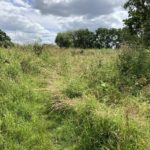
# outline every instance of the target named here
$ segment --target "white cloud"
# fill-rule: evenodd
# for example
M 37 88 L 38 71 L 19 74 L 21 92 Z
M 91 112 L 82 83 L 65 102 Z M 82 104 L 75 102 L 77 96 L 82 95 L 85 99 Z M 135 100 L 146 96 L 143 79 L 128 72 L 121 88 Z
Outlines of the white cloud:
M 11 37 L 13 41 L 21 43 L 27 42 L 32 42 L 40 38 L 41 38 L 44 43 L 53 43 L 55 39 L 57 32 L 73 29 L 82 28 L 88 28 L 94 30 L 100 27 L 116 27 L 118 28 L 123 26 L 122 19 L 126 18 L 127 14 L 125 10 L 123 10 L 122 6 L 125 0 L 107 0 L 103 1 L 99 0 L 45 0 L 32 0 L 32 4 L 30 0 L 0 0 L 0 29 L 4 30 Z M 69 9 L 66 9 L 66 5 L 67 7 Z
M 49 14 L 57 16 L 65 17 L 74 16 L 83 16 L 87 18 L 92 18 L 97 17 L 101 15 L 108 15 L 112 13 L 113 13 L 114 8 L 119 7 L 117 6 L 122 6 L 126 0 L 103 0 L 105 1 L 99 0 L 56 0 L 58 1 L 50 0 L 33 0 L 32 4 L 31 5 L 35 8 L 39 10 L 43 14 Z
M 27 16 L 31 14 L 30 13 L 37 15 L 39 14 L 38 11 L 35 10 L 31 8 L 28 4 L 24 4 L 22 0 L 22 3 L 19 1 L 14 0 L 13 3 L 9 1 L 0 1 L 0 28 L 5 31 L 9 34 L 13 41 L 21 43 L 28 42 L 32 42 L 38 39 L 39 38 L 41 38 L 43 42 L 54 42 L 55 33 L 52 31 L 50 31 L 45 28 L 39 23 L 35 21 L 34 22 L 34 18 L 30 18 Z M 17 5 L 15 4 L 20 4 L 22 5 Z

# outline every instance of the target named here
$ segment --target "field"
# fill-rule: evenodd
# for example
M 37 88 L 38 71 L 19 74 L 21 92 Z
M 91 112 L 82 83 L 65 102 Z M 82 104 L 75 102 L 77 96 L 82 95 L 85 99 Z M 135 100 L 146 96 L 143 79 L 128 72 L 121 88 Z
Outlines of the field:
M 101 50 L 86 50 L 82 51 L 78 49 L 60 49 L 56 47 L 46 47 L 37 53 L 34 46 L 17 46 L 10 49 L 0 48 L 0 149 L 3 150 L 150 150 L 150 86 L 148 78 L 142 77 L 134 80 L 120 74 L 119 66 L 119 60 L 122 50 L 103 49 Z

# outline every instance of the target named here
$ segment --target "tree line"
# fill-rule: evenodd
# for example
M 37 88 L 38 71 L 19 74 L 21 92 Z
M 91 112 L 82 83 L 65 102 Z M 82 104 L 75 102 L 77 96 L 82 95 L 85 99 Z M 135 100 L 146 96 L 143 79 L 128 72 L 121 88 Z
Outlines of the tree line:
M 55 41 L 58 46 L 62 48 L 67 48 L 71 47 L 76 48 L 84 48 L 82 49 L 91 48 L 99 48 L 97 49 L 106 48 L 120 48 L 121 44 L 124 42 L 130 42 L 131 40 L 131 36 L 132 36 L 127 28 L 121 29 L 109 28 L 111 29 L 105 28 L 99 28 L 94 32 L 92 32 L 87 29 L 81 29 L 72 31 L 62 32 L 57 34 Z M 130 41 L 129 39 L 130 36 Z

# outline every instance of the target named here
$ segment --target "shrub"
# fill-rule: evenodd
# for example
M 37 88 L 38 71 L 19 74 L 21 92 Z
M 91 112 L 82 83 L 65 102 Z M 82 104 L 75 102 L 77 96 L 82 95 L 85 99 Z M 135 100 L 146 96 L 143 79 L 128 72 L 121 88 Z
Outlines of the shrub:
M 92 64 L 85 72 L 83 75 L 84 78 L 87 83 L 87 91 L 91 94 L 95 96 L 98 100 L 98 101 L 103 102 L 109 104 L 113 104 L 120 103 L 121 94 L 118 90 L 116 85 L 117 79 L 117 73 L 115 69 L 116 69 L 114 64 L 108 65 L 104 64 L 103 65 L 101 60 L 96 61 L 98 62 L 92 63 Z
M 33 46 L 33 50 L 35 54 L 39 56 L 40 55 L 42 54 L 43 50 L 43 45 L 39 44 L 40 43 L 35 43 Z
M 133 48 L 129 48 L 124 50 L 123 50 L 119 57 L 118 67 L 120 75 L 120 79 L 122 88 L 125 86 L 129 86 L 134 88 L 132 89 L 139 89 L 146 85 L 150 83 L 150 57 L 148 49 L 147 51 L 143 49 Z

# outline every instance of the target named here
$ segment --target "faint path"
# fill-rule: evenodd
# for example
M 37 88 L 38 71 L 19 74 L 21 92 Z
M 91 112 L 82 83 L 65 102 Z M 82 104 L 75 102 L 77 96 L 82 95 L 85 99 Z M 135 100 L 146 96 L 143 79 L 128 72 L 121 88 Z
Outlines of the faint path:
M 46 78 L 41 80 L 41 78 L 39 82 L 43 82 L 41 83 L 45 84 L 45 87 L 36 89 L 34 89 L 35 91 L 44 92 L 50 92 L 52 95 L 53 96 L 61 95 L 62 93 L 61 94 L 62 89 L 61 88 L 62 86 L 61 77 L 58 72 L 57 69 L 50 69 L 50 71 L 44 68 L 42 68 L 42 73 L 45 74 Z

